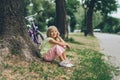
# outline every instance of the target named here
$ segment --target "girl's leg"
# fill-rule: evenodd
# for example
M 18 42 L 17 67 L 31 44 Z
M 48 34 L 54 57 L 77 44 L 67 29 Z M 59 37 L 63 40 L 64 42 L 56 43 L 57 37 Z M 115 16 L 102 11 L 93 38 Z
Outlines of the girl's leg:
M 66 60 L 66 54 L 65 50 L 62 54 L 62 55 L 59 56 L 60 60 L 61 61 Z
M 66 53 L 65 50 L 62 54 L 62 55 L 65 61 L 66 59 Z
M 61 61 L 65 60 L 66 56 L 65 58 L 65 49 L 62 47 L 58 45 L 56 45 L 52 48 L 45 54 L 44 59 L 47 61 L 51 61 L 55 59 L 57 57 L 59 57 L 60 61 Z
M 59 57 L 60 61 L 63 61 L 64 60 L 63 55 L 60 55 Z
M 55 45 L 55 52 L 58 57 L 59 55 L 60 60 L 62 61 L 66 59 L 66 55 L 65 48 L 58 45 Z

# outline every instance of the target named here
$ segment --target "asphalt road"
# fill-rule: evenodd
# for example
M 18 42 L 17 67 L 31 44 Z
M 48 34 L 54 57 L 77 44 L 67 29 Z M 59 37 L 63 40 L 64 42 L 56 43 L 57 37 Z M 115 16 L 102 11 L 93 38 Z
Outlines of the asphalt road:
M 101 52 L 105 54 L 106 56 L 110 56 L 109 61 L 111 63 L 117 67 L 119 67 L 120 69 L 120 35 L 111 34 L 103 33 L 94 33 L 94 34 L 99 41 L 100 46 L 101 50 Z M 120 76 L 118 76 L 113 79 L 114 80 L 120 80 Z

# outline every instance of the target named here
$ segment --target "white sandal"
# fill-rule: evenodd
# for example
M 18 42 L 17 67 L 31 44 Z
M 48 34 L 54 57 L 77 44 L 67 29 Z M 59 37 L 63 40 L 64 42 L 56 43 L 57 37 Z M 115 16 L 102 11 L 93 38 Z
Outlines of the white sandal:
M 60 61 L 59 65 L 65 67 L 70 67 L 74 66 L 72 63 L 68 62 L 65 60 L 61 62 Z

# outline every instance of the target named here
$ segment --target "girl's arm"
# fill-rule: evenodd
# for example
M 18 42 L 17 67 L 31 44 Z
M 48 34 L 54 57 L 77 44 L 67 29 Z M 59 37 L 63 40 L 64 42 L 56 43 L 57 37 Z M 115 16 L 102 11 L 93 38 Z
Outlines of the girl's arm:
M 70 49 L 70 45 L 67 43 L 60 37 L 60 36 L 56 38 L 59 40 L 54 40 L 54 38 L 52 42 L 52 39 L 50 42 L 54 44 L 57 44 L 61 46 L 65 46 L 69 49 Z
M 59 36 L 57 37 L 60 41 L 65 43 L 65 41 Z
M 61 46 L 67 46 L 67 44 L 63 42 L 54 40 L 55 39 L 50 39 L 49 42 L 53 44 L 57 44 Z
M 58 40 L 64 43 L 65 43 L 67 48 L 70 49 L 70 45 L 63 40 L 59 35 L 57 38 L 60 39 Z
M 64 43 L 67 48 L 70 49 L 70 45 L 63 40 L 60 36 L 60 33 L 58 32 L 56 40 L 60 42 Z

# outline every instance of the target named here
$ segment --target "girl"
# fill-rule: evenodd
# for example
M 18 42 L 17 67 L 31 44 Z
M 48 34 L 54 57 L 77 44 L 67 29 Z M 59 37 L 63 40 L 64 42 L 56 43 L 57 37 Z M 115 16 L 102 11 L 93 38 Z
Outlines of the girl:
M 62 66 L 67 67 L 71 67 L 74 65 L 72 64 L 67 60 L 66 55 L 65 48 L 70 48 L 69 44 L 64 41 L 59 35 L 59 33 L 56 27 L 54 26 L 50 26 L 47 31 L 47 37 L 43 42 L 41 48 L 41 54 L 44 60 L 47 61 L 52 61 L 56 58 L 59 57 L 59 58 L 61 62 L 59 63 L 61 67 Z

